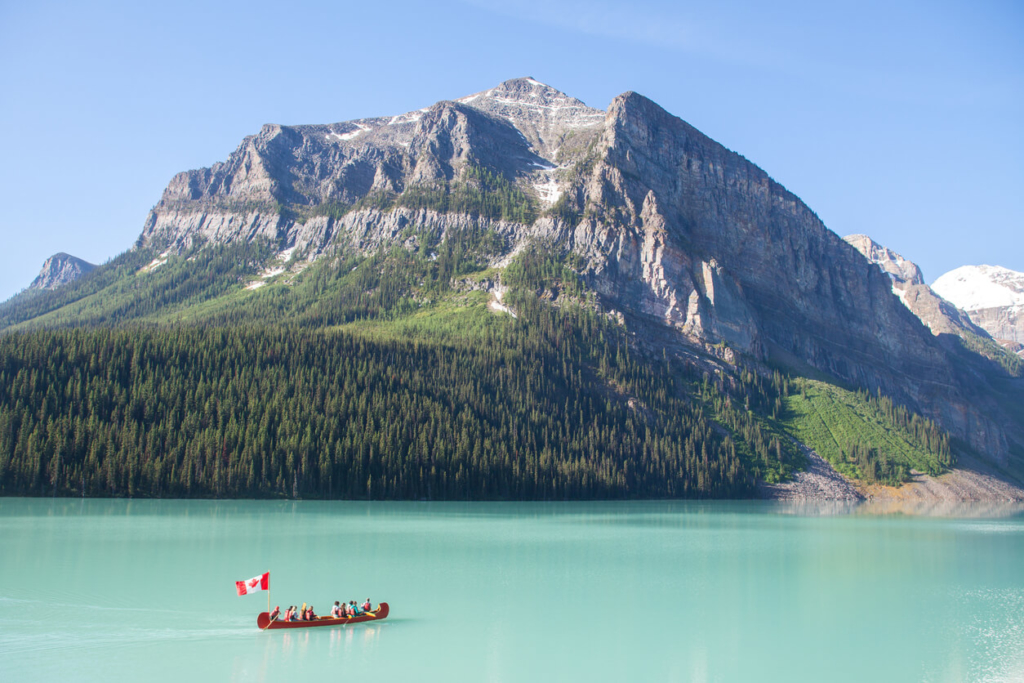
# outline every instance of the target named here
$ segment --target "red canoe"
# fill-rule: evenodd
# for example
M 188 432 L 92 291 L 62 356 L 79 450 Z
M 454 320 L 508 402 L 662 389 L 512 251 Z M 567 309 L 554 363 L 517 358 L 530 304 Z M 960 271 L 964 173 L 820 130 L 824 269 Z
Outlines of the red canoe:
M 343 625 L 385 619 L 389 613 L 389 607 L 386 602 L 382 602 L 375 611 L 368 612 L 354 617 L 320 617 L 313 621 L 291 621 L 287 622 L 280 620 L 270 621 L 269 612 L 263 612 L 258 615 L 257 624 L 260 629 L 283 629 L 302 628 Z

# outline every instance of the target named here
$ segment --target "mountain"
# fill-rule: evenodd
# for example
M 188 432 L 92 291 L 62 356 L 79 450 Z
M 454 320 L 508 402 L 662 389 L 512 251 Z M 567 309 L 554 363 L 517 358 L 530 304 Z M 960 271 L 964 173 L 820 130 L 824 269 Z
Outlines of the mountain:
M 953 370 L 926 337 L 906 329 L 908 318 L 889 302 L 887 281 L 866 275 L 862 265 L 804 204 L 754 166 L 634 92 L 616 98 L 605 114 L 532 79 L 514 79 L 488 91 L 391 118 L 365 119 L 325 126 L 269 126 L 243 143 L 224 164 L 176 175 L 147 220 L 139 244 L 173 252 L 188 248 L 196 238 L 220 243 L 264 237 L 313 258 L 331 245 L 364 253 L 387 243 L 410 225 L 441 233 L 471 223 L 494 229 L 507 243 L 496 263 L 537 237 L 547 238 L 584 258 L 581 273 L 609 307 L 675 328 L 682 339 L 714 354 L 716 345 L 766 360 L 772 347 L 857 384 L 903 391 L 906 383 L 892 381 L 892 369 L 914 375 L 916 367 L 927 366 L 938 381 L 949 384 Z M 456 214 L 418 194 L 465 180 L 471 169 L 483 169 L 521 194 L 524 216 Z M 878 368 L 877 357 L 886 357 L 892 368 Z
M 1024 274 L 997 266 L 961 266 L 941 276 L 933 283 L 933 288 L 944 297 L 966 312 L 975 323 L 989 332 L 994 339 L 1024 356 Z
M 73 281 L 93 270 L 96 266 L 74 256 L 64 253 L 57 253 L 45 261 L 39 274 L 29 286 L 29 289 L 43 289 L 50 290 Z
M 817 448 L 843 473 L 873 481 L 903 482 L 913 470 L 938 474 L 957 457 L 980 459 L 1010 479 L 1022 472 L 1024 421 L 1014 411 L 1021 370 L 934 335 L 893 293 L 892 279 L 835 234 L 800 200 L 756 166 L 637 93 L 618 95 L 604 112 L 529 78 L 404 114 L 323 125 L 266 125 L 220 164 L 176 175 L 147 218 L 135 247 L 66 288 L 0 306 L 0 327 L 29 333 L 2 337 L 12 374 L 48 348 L 88 349 L 125 370 L 99 378 L 124 405 L 96 399 L 95 409 L 126 422 L 105 440 L 131 437 L 143 452 L 175 452 L 174 463 L 151 471 L 126 461 L 98 490 L 120 491 L 143 470 L 153 492 L 185 476 L 205 493 L 330 494 L 339 474 L 326 463 L 298 465 L 288 449 L 360 459 L 357 490 L 372 496 L 366 469 L 381 452 L 405 454 L 370 475 L 391 497 L 428 496 L 439 487 L 457 496 L 523 496 L 750 495 L 755 482 L 786 478 L 802 465 L 793 437 Z M 392 432 L 352 386 L 375 377 L 392 414 L 409 420 L 390 449 L 380 446 Z M 204 406 L 206 441 L 182 440 L 179 427 L 150 431 L 191 411 L 165 413 L 167 405 Z M 365 426 L 345 437 L 303 396 L 313 396 Z M 24 478 L 12 490 L 35 490 L 43 467 L 13 435 Z M 394 364 L 393 374 L 355 371 L 312 349 L 340 348 L 367 368 Z M 437 405 L 429 435 L 418 436 L 414 404 Z M 437 462 L 411 453 L 444 453 L 442 472 L 463 472 L 457 485 L 436 480 Z M 279 428 L 279 391 L 304 406 Z M 215 396 L 203 392 L 224 363 L 236 368 Z M 62 387 L 79 381 L 54 364 L 49 382 Z M 268 456 L 249 454 L 249 436 L 261 430 Z M 39 383 L 25 375 L 24 390 L 8 399 L 20 407 Z M 243 406 L 247 374 L 265 389 Z M 893 255 L 912 287 L 921 274 Z M 442 378 L 435 373 L 447 357 L 462 363 Z M 33 413 L 23 412 L 11 424 L 35 424 Z M 611 461 L 590 456 L 599 442 Z M 456 418 L 465 428 L 440 437 Z M 175 391 L 156 403 L 140 397 Z

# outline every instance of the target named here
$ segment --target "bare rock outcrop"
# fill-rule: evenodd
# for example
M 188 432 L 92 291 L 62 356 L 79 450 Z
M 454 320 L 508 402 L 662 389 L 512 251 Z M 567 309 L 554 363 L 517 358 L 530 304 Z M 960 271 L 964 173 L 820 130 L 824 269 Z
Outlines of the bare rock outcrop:
M 50 290 L 75 280 L 93 270 L 96 266 L 74 256 L 61 252 L 52 256 L 45 261 L 39 274 L 29 286 L 29 289 L 37 289 Z

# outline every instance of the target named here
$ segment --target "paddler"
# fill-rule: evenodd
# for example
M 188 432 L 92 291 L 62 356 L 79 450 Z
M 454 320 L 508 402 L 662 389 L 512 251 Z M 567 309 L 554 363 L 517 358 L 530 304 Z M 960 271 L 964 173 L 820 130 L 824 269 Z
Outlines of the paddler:
M 341 616 L 340 601 L 336 601 L 331 609 L 331 615 L 333 618 L 337 618 Z
M 280 610 L 279 606 L 275 606 L 274 609 L 269 616 L 270 620 L 273 621 L 277 620 L 277 619 L 280 614 Z
M 369 598 L 367 598 L 365 603 L 362 605 L 362 609 L 365 613 L 371 611 L 372 606 Z

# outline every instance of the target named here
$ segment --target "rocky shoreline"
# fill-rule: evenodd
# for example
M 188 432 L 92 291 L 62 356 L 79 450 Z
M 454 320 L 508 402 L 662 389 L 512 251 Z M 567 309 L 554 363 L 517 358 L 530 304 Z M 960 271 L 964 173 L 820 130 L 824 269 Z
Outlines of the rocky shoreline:
M 816 452 L 802 444 L 798 444 L 807 459 L 807 469 L 795 474 L 791 481 L 780 484 L 761 484 L 758 489 L 763 499 L 814 505 L 832 504 L 844 511 L 856 510 L 871 514 L 899 514 L 949 516 L 1000 516 L 1024 511 L 1024 488 L 986 469 L 979 463 L 969 460 L 961 462 L 958 468 L 934 478 L 913 470 L 912 480 L 899 487 L 853 482 L 844 477 Z

